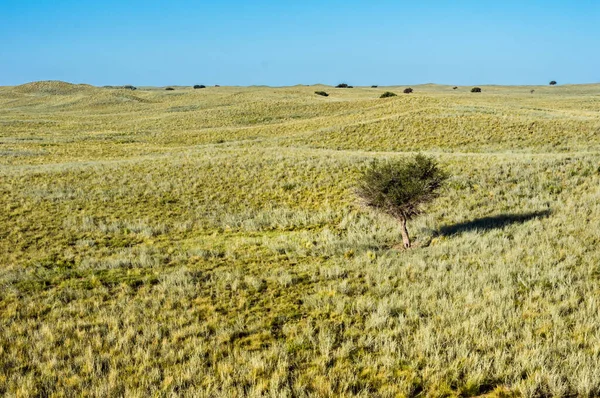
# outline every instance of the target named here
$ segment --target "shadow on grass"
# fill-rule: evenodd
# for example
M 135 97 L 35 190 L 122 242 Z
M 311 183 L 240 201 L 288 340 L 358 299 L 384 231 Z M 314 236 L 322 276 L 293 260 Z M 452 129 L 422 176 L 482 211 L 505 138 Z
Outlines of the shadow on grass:
M 542 210 L 533 212 L 517 214 L 503 214 L 495 216 L 485 217 L 472 220 L 461 223 L 445 226 L 436 231 L 436 235 L 441 236 L 449 236 L 475 230 L 484 231 L 501 228 L 516 223 L 523 223 L 530 220 L 549 216 L 551 214 L 551 210 Z

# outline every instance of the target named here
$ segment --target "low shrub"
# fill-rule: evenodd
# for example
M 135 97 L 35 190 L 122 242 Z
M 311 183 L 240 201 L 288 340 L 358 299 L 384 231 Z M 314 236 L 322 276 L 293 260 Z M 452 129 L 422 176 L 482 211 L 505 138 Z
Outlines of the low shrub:
M 194 85 L 193 88 L 196 89 L 203 89 L 207 87 L 204 85 Z
M 384 93 L 379 97 L 382 98 L 386 98 L 398 96 L 394 93 L 389 91 Z
M 557 82 L 553 80 L 553 82 L 552 80 L 549 84 L 553 86 L 558 84 L 557 83 Z
M 324 91 L 315 91 L 315 94 L 326 97 L 330 95 Z
M 455 86 L 454 85 L 453 90 L 457 90 L 458 88 L 459 87 Z
M 172 91 L 175 89 L 171 87 L 167 87 L 167 88 L 164 89 L 168 91 Z
M 422 205 L 430 202 L 437 197 L 440 189 L 449 176 L 445 171 L 440 168 L 436 160 L 419 154 L 410 159 L 379 161 L 375 161 L 363 172 L 355 192 L 365 205 L 386 213 L 397 219 L 401 223 L 402 229 L 403 244 L 406 249 L 411 248 L 411 243 L 406 226 L 407 221 L 422 213 Z
M 340 83 L 342 84 L 339 84 L 335 87 L 338 88 L 349 88 L 348 84 L 344 83 Z
M 132 90 L 132 91 L 137 89 L 137 87 L 130 85 L 118 86 L 106 85 L 101 87 L 111 89 L 123 89 Z
M 406 94 L 409 94 L 413 92 L 413 89 L 411 88 L 407 88 L 402 91 Z
M 480 93 L 482 92 L 481 88 L 477 87 L 473 87 L 471 90 L 472 93 Z
M 371 88 L 378 88 L 378 86 L 376 85 L 372 85 Z

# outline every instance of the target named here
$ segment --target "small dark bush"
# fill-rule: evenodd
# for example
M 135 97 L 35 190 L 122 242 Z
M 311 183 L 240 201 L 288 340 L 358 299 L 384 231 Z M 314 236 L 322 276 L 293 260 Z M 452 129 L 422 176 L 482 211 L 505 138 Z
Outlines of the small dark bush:
M 371 88 L 378 88 L 378 86 L 376 85 L 372 85 Z
M 458 88 L 459 87 L 455 86 L 454 85 L 453 90 L 457 90 Z
M 215 85 L 215 87 L 222 87 L 219 85 Z
M 354 86 L 349 86 L 346 88 L 354 88 Z
M 558 84 L 557 83 L 557 82 L 553 80 L 553 82 L 552 80 L 549 84 L 553 86 Z
M 530 93 L 532 94 L 536 91 L 533 89 L 529 91 L 531 92 Z
M 315 91 L 315 94 L 326 97 L 330 95 L 324 91 Z
M 122 87 L 125 89 L 126 89 L 133 90 L 131 91 L 138 89 L 134 86 L 130 85 L 126 85 Z
M 480 93 L 482 92 L 481 88 L 477 87 L 473 87 L 471 90 L 472 93 Z
M 389 92 L 385 92 L 379 97 L 382 98 L 386 98 L 398 96 L 395 93 L 391 92 L 387 91 Z
M 207 87 L 203 85 L 202 85 L 194 85 L 193 88 L 196 89 L 203 89 Z
M 165 88 L 165 90 L 170 91 L 174 91 L 174 88 L 170 87 L 166 87 L 168 88 Z
M 340 83 L 342 84 L 339 84 L 335 87 L 338 88 L 349 88 L 348 84 L 344 83 Z
M 407 88 L 402 91 L 406 94 L 409 94 L 413 92 L 413 89 L 411 88 Z

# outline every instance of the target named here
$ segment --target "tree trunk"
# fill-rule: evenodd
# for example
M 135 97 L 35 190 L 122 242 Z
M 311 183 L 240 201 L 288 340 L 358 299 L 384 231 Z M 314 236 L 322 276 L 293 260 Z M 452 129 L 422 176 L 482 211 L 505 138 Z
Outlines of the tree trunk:
M 401 232 L 403 241 L 403 245 L 405 249 L 409 249 L 411 247 L 411 243 L 409 235 L 406 226 L 407 221 L 405 217 L 401 217 L 400 219 L 401 225 Z

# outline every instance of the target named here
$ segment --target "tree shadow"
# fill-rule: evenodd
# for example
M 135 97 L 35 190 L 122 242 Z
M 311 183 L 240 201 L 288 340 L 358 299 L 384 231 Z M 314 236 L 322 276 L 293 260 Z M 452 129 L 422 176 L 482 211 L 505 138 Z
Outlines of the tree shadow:
M 498 229 L 516 223 L 523 223 L 530 220 L 549 216 L 553 212 L 550 209 L 546 210 L 517 214 L 504 214 L 476 219 L 456 224 L 445 226 L 436 231 L 435 236 L 449 236 L 475 230 L 485 231 L 493 229 Z

